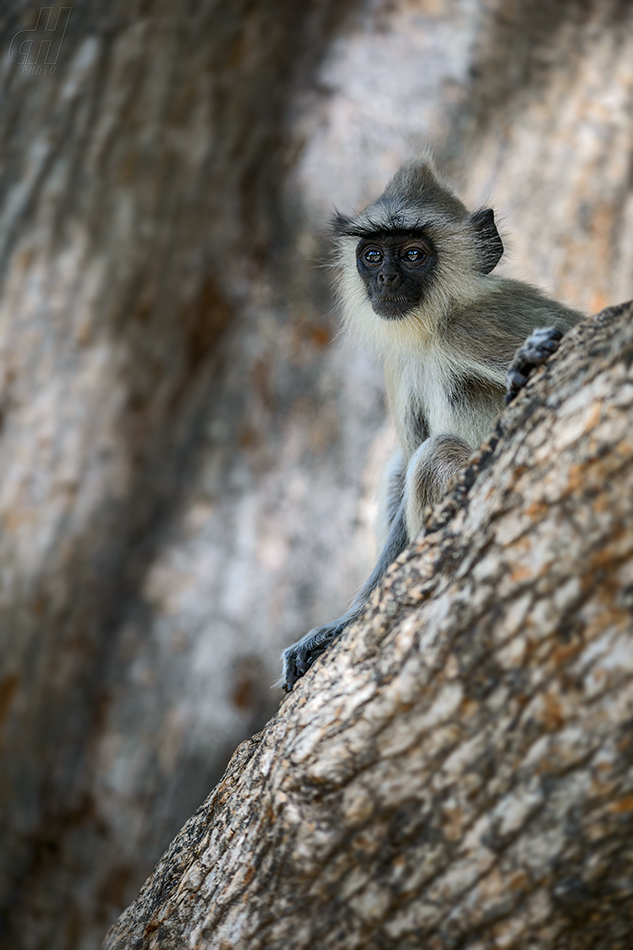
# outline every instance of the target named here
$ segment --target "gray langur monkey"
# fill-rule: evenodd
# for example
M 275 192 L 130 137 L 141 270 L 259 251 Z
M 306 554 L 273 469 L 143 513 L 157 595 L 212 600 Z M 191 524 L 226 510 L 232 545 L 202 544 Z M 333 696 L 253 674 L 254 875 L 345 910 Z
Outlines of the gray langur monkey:
M 343 616 L 315 629 L 284 651 L 282 685 L 287 692 L 342 630 L 359 616 L 370 595 L 389 566 L 422 527 L 424 508 L 442 498 L 448 483 L 482 441 L 505 403 L 525 384 L 530 371 L 555 351 L 563 334 L 583 315 L 553 300 L 530 285 L 491 274 L 505 250 L 490 208 L 471 213 L 439 178 L 431 159 L 427 155 L 400 168 L 379 198 L 354 218 L 337 215 L 333 223 L 340 270 L 339 288 L 345 326 L 371 344 L 383 360 L 387 396 L 400 445 L 383 478 L 379 509 L 382 548 L 374 569 Z

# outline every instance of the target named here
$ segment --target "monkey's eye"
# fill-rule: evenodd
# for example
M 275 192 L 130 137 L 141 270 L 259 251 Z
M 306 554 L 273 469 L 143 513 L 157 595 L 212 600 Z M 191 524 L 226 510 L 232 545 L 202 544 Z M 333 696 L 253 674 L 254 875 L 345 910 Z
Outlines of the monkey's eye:
M 417 264 L 423 262 L 428 256 L 428 255 L 425 249 L 417 246 L 413 247 L 409 247 L 404 250 L 401 255 L 401 259 L 406 263 L 411 264 Z
M 377 265 L 381 263 L 383 259 L 383 252 L 377 247 L 368 247 L 363 252 L 363 258 L 366 263 L 370 265 Z

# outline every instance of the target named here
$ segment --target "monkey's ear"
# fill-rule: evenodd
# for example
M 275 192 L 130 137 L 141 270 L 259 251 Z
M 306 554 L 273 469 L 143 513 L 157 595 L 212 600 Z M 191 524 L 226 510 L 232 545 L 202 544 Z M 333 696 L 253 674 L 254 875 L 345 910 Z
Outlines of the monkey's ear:
M 504 246 L 494 221 L 494 213 L 492 209 L 483 209 L 471 215 L 470 222 L 475 234 L 480 254 L 481 272 L 488 275 L 498 263 L 504 253 Z

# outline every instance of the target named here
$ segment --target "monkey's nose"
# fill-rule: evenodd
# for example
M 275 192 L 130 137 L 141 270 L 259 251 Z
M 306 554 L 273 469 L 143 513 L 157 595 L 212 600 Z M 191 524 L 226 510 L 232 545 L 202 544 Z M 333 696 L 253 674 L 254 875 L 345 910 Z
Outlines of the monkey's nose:
M 378 275 L 378 281 L 379 285 L 396 289 L 401 282 L 401 276 L 396 272 L 383 272 Z

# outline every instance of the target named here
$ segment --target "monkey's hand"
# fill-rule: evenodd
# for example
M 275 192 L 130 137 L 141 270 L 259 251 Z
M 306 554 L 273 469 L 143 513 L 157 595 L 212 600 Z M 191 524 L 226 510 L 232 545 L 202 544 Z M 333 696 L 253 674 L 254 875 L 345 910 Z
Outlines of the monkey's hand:
M 350 619 L 344 617 L 322 626 L 314 628 L 299 641 L 286 649 L 282 654 L 283 666 L 283 674 L 279 683 L 286 692 L 290 692 L 297 680 L 303 676 L 315 661 L 350 622 Z
M 554 327 L 536 329 L 517 352 L 508 370 L 507 379 L 507 392 L 505 398 L 506 405 L 512 401 L 517 394 L 526 384 L 531 373 L 545 362 L 558 349 L 563 332 Z

